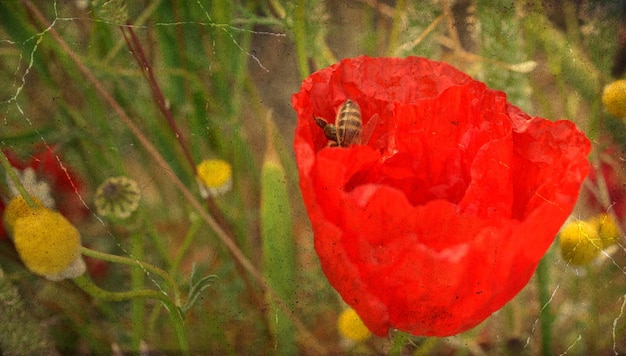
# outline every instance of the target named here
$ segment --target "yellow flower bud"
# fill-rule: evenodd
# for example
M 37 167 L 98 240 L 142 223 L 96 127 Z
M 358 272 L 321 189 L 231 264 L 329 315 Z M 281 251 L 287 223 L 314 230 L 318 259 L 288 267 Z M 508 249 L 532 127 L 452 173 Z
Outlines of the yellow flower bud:
M 561 230 L 559 238 L 561 253 L 566 261 L 574 265 L 586 265 L 595 259 L 599 254 L 602 247 L 596 226 L 590 222 L 577 220 L 567 223 Z
M 80 235 L 77 229 L 65 218 L 59 213 L 46 208 L 34 209 L 31 214 L 16 219 L 13 226 L 13 238 L 16 249 L 20 257 L 28 269 L 34 273 L 55 280 L 60 275 L 67 277 L 66 270 L 76 264 L 80 256 Z M 76 273 L 82 274 L 83 270 Z M 71 277 L 76 277 L 75 272 Z
M 353 308 L 347 308 L 340 314 L 337 321 L 337 325 L 340 335 L 346 339 L 350 340 L 354 342 L 360 342 L 365 340 L 369 338 L 371 334 L 369 330 L 362 321 L 359 316 Z
M 209 159 L 203 161 L 197 165 L 197 178 L 201 194 L 203 198 L 210 196 L 216 196 L 224 194 L 232 188 L 232 169 L 230 164 L 226 161 L 215 159 Z
M 626 80 L 617 80 L 605 86 L 602 97 L 602 101 L 605 107 L 610 114 L 616 117 L 621 118 L 626 118 Z
M 5 227 L 8 233 L 12 235 L 13 228 L 17 219 L 31 215 L 35 214 L 36 210 L 43 208 L 43 205 L 39 199 L 32 197 L 37 207 L 31 207 L 21 195 L 19 195 L 12 199 L 6 207 L 3 216 Z

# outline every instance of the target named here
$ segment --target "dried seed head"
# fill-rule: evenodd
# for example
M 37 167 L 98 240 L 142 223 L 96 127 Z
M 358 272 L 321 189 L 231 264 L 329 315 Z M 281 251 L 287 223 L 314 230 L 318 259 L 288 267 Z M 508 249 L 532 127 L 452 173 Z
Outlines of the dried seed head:
M 121 219 L 126 219 L 138 208 L 141 195 L 140 189 L 135 181 L 123 176 L 118 177 L 111 177 L 104 181 L 97 189 L 95 197 L 95 203 L 98 214 Z

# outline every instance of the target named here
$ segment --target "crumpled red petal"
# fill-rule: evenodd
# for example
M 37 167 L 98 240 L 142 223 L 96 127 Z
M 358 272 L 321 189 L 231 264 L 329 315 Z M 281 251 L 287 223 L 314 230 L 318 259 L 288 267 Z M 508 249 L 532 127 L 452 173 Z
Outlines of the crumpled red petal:
M 291 98 L 298 117 L 294 145 L 300 178 L 300 187 L 315 236 L 315 247 L 328 280 L 375 334 L 383 336 L 393 327 L 417 335 L 448 336 L 473 328 L 515 296 L 527 283 L 558 230 L 573 208 L 582 182 L 588 173 L 589 140 L 570 122 L 533 118 L 508 103 L 504 93 L 490 89 L 447 64 L 417 57 L 399 58 L 372 58 L 364 56 L 345 60 L 313 74 L 303 82 L 301 90 Z M 321 117 L 332 123 L 337 109 L 348 98 L 360 104 L 364 123 L 378 114 L 378 124 L 369 142 L 344 148 L 326 146 L 328 141 L 312 117 Z

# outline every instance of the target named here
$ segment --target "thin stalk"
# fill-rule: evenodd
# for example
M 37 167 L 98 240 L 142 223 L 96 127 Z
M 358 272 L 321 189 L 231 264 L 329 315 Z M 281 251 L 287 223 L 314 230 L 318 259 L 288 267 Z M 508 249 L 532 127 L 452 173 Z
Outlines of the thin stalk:
M 1 154 L 0 155 L 0 163 L 6 172 L 10 179 L 21 195 L 27 203 L 31 208 L 35 208 L 38 206 L 25 188 L 9 161 L 4 152 L 0 150 Z
M 200 227 L 202 226 L 203 222 L 201 219 L 196 218 L 192 220 L 191 225 L 182 243 L 181 243 L 171 264 L 170 273 L 172 273 L 177 270 L 183 258 L 188 251 Z
M 84 247 L 81 247 L 81 253 L 84 255 L 111 262 L 134 266 L 138 266 L 145 272 L 150 272 L 159 276 L 168 283 L 173 291 L 174 300 L 176 304 L 180 306 L 180 291 L 179 291 L 176 283 L 168 273 L 157 267 L 151 264 L 134 259 L 121 256 L 113 255 L 107 253 L 101 252 Z
M 392 343 L 390 348 L 388 352 L 388 355 L 398 355 L 398 356 L 403 354 L 402 351 L 404 347 L 404 346 L 410 339 L 410 335 L 404 332 L 398 331 L 394 334 Z
M 121 31 L 133 56 L 140 67 L 141 71 L 149 85 L 153 97 L 156 101 L 157 106 L 165 118 L 181 148 L 191 168 L 195 171 L 195 165 L 194 161 L 184 137 L 175 120 L 163 93 L 160 88 L 150 64 L 146 56 L 142 46 L 133 29 L 130 25 L 126 26 L 120 26 Z
M 163 0 L 152 0 L 144 9 L 142 13 L 138 17 L 134 18 L 133 23 L 134 27 L 142 28 L 147 27 L 143 24 L 145 24 L 152 14 L 158 9 L 161 4 Z M 122 48 L 125 41 L 120 39 L 111 49 L 107 55 L 102 62 L 104 67 L 108 67 L 112 64 L 110 62 L 115 58 L 116 58 Z
M 131 342 L 133 350 L 139 351 L 140 344 L 144 333 L 145 305 L 143 300 L 138 298 L 133 298 L 131 301 L 131 315 L 132 329 Z M 144 260 L 144 252 L 142 234 L 135 232 L 130 235 L 130 251 L 136 260 Z M 130 273 L 131 277 L 131 290 L 142 290 L 145 286 L 145 274 L 142 269 L 137 268 L 133 268 Z
M 551 331 L 553 318 L 550 309 L 549 300 L 550 302 L 549 281 L 549 270 L 546 257 L 544 257 L 540 262 L 536 271 L 538 291 L 539 303 L 541 305 L 540 318 L 541 339 L 542 345 L 542 355 L 547 356 L 552 355 Z
M 398 46 L 398 40 L 400 32 L 401 22 L 401 18 L 405 11 L 406 0 L 398 0 L 396 4 L 393 19 L 392 27 L 389 36 L 389 40 L 388 45 L 387 52 L 389 56 L 393 56 Z
M 307 47 L 306 42 L 307 38 L 306 33 L 306 0 L 297 0 L 295 7 L 294 32 L 294 38 L 296 49 L 297 61 L 301 79 L 305 79 L 310 73 L 307 51 Z

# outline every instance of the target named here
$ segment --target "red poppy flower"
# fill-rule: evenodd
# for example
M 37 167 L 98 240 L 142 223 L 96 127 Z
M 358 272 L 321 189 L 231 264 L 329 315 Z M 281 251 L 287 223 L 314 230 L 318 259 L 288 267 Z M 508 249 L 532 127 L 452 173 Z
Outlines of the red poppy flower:
M 304 81 L 300 92 L 293 96 L 292 102 L 298 117 L 294 146 L 300 178 L 300 186 L 315 235 L 315 247 L 327 278 L 348 304 L 355 309 L 369 328 L 381 337 L 394 327 L 418 335 L 448 336 L 470 329 L 500 308 L 524 287 L 576 202 L 580 187 L 589 170 L 587 158 L 590 147 L 588 139 L 569 121 L 554 122 L 531 117 L 507 102 L 504 92 L 492 90 L 447 64 L 416 57 L 402 59 L 360 57 L 345 60 L 313 74 Z M 378 122 L 369 141 L 347 147 L 329 147 L 327 138 L 313 117 L 333 123 L 337 108 L 348 99 L 359 104 L 365 128 L 373 116 Z

